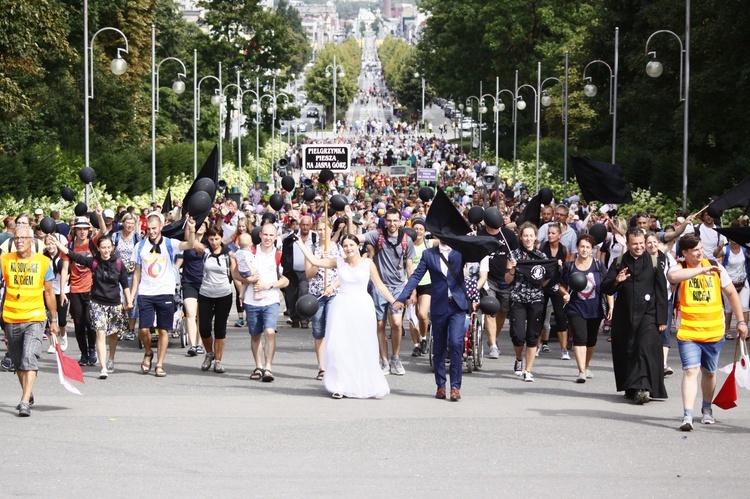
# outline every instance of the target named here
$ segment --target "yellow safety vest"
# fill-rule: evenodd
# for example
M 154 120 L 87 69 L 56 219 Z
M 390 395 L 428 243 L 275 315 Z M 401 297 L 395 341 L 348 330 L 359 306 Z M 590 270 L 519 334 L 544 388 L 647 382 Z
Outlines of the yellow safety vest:
M 44 288 L 45 276 L 50 266 L 51 260 L 47 257 L 39 253 L 34 253 L 27 259 L 20 258 L 16 252 L 2 254 L 2 272 L 5 285 L 5 294 L 2 318 L 7 323 L 43 322 L 46 318 L 46 313 L 43 290 Z
M 717 272 L 709 275 L 702 274 L 682 282 L 679 287 L 678 309 L 680 321 L 677 339 L 682 341 L 705 342 L 717 342 L 724 336 L 724 314 L 722 304 L 721 278 Z M 712 266 L 708 260 L 704 259 L 700 262 L 702 267 Z

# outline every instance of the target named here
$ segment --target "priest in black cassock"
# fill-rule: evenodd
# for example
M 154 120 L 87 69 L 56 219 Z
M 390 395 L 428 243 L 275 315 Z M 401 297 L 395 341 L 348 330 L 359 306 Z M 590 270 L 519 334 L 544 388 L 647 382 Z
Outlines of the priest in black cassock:
M 617 391 L 625 391 L 625 396 L 638 404 L 645 404 L 651 398 L 668 398 L 664 383 L 662 341 L 661 333 L 667 326 L 667 286 L 664 271 L 658 261 L 645 252 L 645 236 L 639 228 L 631 228 L 626 232 L 628 252 L 612 264 L 601 285 L 602 292 L 609 295 L 617 294 L 613 312 L 611 331 L 613 362 Z

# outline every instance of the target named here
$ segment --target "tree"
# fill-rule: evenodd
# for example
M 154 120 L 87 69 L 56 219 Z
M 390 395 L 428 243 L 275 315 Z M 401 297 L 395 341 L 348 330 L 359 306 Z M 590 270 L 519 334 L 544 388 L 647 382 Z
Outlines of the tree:
M 326 107 L 327 112 L 331 112 L 333 103 L 333 90 L 332 79 L 326 76 L 326 68 L 332 65 L 334 54 L 337 58 L 336 63 L 344 69 L 345 76 L 337 78 L 337 106 L 344 110 L 352 102 L 357 90 L 357 79 L 361 69 L 361 50 L 357 42 L 352 38 L 347 38 L 341 45 L 329 43 L 320 51 L 314 64 L 307 74 L 305 82 L 305 87 L 309 100 L 322 105 Z

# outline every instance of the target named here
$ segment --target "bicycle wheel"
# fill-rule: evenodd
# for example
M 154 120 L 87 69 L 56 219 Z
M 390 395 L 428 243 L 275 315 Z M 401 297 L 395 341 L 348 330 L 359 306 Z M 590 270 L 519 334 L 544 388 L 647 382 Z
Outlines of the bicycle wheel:
M 476 324 L 474 330 L 475 335 L 474 352 L 474 362 L 475 370 L 481 370 L 483 363 L 484 339 L 484 333 L 483 329 L 484 319 L 482 314 L 476 313 L 475 318 Z

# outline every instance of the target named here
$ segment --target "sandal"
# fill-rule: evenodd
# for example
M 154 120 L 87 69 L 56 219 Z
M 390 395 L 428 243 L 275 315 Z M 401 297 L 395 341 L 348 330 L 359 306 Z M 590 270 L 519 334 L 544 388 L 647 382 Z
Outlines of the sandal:
M 141 371 L 144 375 L 149 373 L 151 369 L 152 361 L 154 354 L 152 351 L 150 354 L 145 354 L 142 362 L 140 367 Z
M 163 367 L 157 365 L 155 368 L 155 376 L 158 377 L 166 377 L 167 374 Z
M 256 367 L 253 371 L 249 378 L 252 380 L 259 380 L 262 378 L 263 370 L 264 369 L 258 368 Z
M 335 399 L 342 399 L 343 397 L 343 395 L 342 394 L 338 392 L 334 392 L 333 394 L 332 392 L 332 398 Z
M 320 369 L 317 374 L 316 379 L 317 380 L 323 380 L 324 375 L 325 371 L 324 369 Z
M 726 332 L 725 337 L 726 340 L 733 340 L 735 339 L 734 335 L 730 332 Z
M 171 333 L 171 337 L 174 338 L 179 338 L 180 336 L 180 334 L 178 330 L 173 330 Z
M 263 374 L 261 380 L 264 382 L 273 382 L 275 378 L 271 370 L 266 369 L 262 371 Z

